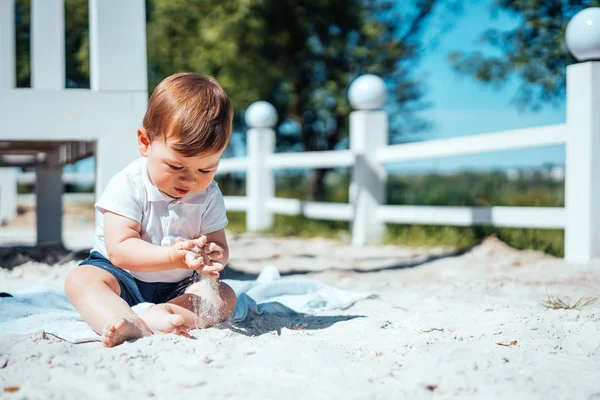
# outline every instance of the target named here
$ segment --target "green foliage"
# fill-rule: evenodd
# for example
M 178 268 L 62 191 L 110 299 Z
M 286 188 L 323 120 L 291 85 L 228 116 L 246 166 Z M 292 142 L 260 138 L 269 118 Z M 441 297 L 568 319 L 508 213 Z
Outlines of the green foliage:
M 558 207 L 564 206 L 564 184 L 547 179 L 538 174 L 530 180 L 509 181 L 504 174 L 498 172 L 490 173 L 481 173 L 465 172 L 460 174 L 450 175 L 398 176 L 389 178 L 387 191 L 389 204 L 450 206 L 530 206 L 541 207 L 545 206 Z
M 432 247 L 441 246 L 449 246 L 455 248 L 467 248 L 475 245 L 485 238 L 494 235 L 511 246 L 518 249 L 529 249 L 542 251 L 558 257 L 564 257 L 564 234 L 562 230 L 553 230 L 510 228 L 478 227 L 427 226 L 417 225 L 402 225 L 388 224 L 387 228 L 385 242 L 389 244 Z
M 449 59 L 454 68 L 460 73 L 471 76 L 478 81 L 500 87 L 516 77 L 522 81 L 514 100 L 519 107 L 537 109 L 545 103 L 555 103 L 564 97 L 566 85 L 565 69 L 567 65 L 575 62 L 566 46 L 564 37 L 567 24 L 571 17 L 584 8 L 600 6 L 600 0 L 495 0 L 492 8 L 496 14 L 499 11 L 518 17 L 520 22 L 512 30 L 504 31 L 489 28 L 479 39 L 480 44 L 496 50 L 492 56 L 483 51 L 450 53 Z
M 328 221 L 311 219 L 304 217 L 298 216 L 276 215 L 274 224 L 272 228 L 262 233 L 278 237 L 293 237 L 310 238 L 319 237 L 343 240 L 347 239 L 349 230 L 349 223 L 341 221 Z M 229 221 L 227 228 L 228 231 L 238 233 L 246 231 L 245 216 L 246 212 L 228 212 L 227 214 Z
M 409 132 L 418 132 L 427 127 L 427 122 L 419 118 L 416 112 L 424 108 L 422 82 L 412 74 L 426 45 L 420 38 L 433 12 L 446 15 L 456 14 L 460 9 L 461 0 L 416 0 L 408 4 L 385 0 L 146 0 L 148 68 L 150 91 L 162 79 L 175 72 L 188 71 L 212 75 L 225 87 L 236 110 L 235 123 L 237 129 L 243 130 L 243 111 L 255 100 L 268 100 L 276 106 L 283 127 L 278 134 L 277 145 L 280 149 L 311 150 L 330 150 L 343 145 L 348 134 L 347 124 L 350 107 L 346 99 L 348 87 L 353 79 L 364 73 L 378 74 L 386 80 L 390 89 L 390 142 L 399 142 Z M 89 48 L 87 0 L 65 0 L 67 87 L 89 87 Z M 17 14 L 19 87 L 29 86 L 29 24 L 30 0 L 17 0 Z M 323 181 L 329 170 L 319 170 L 315 175 L 313 184 L 306 189 L 311 198 L 322 198 Z
M 89 88 L 90 84 L 89 73 L 90 75 L 89 59 L 88 0 L 65 0 L 65 28 L 66 34 L 65 38 L 66 56 L 66 83 L 68 88 Z
M 424 26 L 434 9 L 444 6 L 454 12 L 460 2 L 443 0 L 418 0 L 411 6 L 396 6 L 392 0 L 365 1 L 359 0 L 258 0 L 252 1 L 230 0 L 150 0 L 148 4 L 148 54 L 150 65 L 150 88 L 154 87 L 163 77 L 178 71 L 192 71 L 213 76 L 227 89 L 235 109 L 242 110 L 258 99 L 268 100 L 276 106 L 282 121 L 289 118 L 301 125 L 301 130 L 277 139 L 278 145 L 300 144 L 305 150 L 333 149 L 347 133 L 345 126 L 350 109 L 346 99 L 347 89 L 352 79 L 362 73 L 370 72 L 384 76 L 393 90 L 392 103 L 396 105 L 394 116 L 405 123 L 403 128 L 421 126 L 414 113 L 421 105 L 421 85 L 411 75 L 422 49 L 419 39 Z
M 15 11 L 16 17 L 15 21 L 16 39 L 16 87 L 30 87 L 31 78 L 30 77 L 30 18 L 31 0 L 16 0 L 15 5 Z

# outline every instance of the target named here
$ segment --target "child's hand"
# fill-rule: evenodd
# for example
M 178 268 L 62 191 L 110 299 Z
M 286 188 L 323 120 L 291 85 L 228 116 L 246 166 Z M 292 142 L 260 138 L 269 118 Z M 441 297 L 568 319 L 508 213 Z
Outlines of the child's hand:
M 185 269 L 191 268 L 194 269 L 200 266 L 203 262 L 202 258 L 199 260 L 196 259 L 196 255 L 192 249 L 197 245 L 195 241 L 191 240 L 185 240 L 179 237 L 178 237 L 174 245 L 170 246 L 169 251 L 169 256 L 172 263 L 176 265 L 176 268 Z
M 198 274 L 207 275 L 214 277 L 219 277 L 219 271 L 224 270 L 224 265 L 219 261 L 223 259 L 224 250 L 214 242 L 207 243 L 207 237 L 203 235 L 197 239 L 190 241 L 194 243 L 190 251 L 188 251 L 184 259 L 189 269 L 195 269 Z M 177 238 L 177 242 L 186 242 L 181 238 Z

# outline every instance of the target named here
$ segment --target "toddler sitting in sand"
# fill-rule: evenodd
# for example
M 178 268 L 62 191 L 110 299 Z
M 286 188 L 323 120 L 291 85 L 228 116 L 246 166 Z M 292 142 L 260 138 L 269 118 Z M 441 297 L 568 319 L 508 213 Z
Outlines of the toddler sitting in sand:
M 101 335 L 104 346 L 113 347 L 125 341 L 160 332 L 186 335 L 190 329 L 209 326 L 228 319 L 234 310 L 236 299 L 233 289 L 216 279 L 228 260 L 228 250 L 224 228 L 228 222 L 221 192 L 213 180 L 222 154 L 229 140 L 232 128 L 232 107 L 226 93 L 214 79 L 193 74 L 184 73 L 171 76 L 162 81 L 153 92 L 141 127 L 137 131 L 139 151 L 142 157 L 132 163 L 112 178 L 95 206 L 101 215 L 97 220 L 94 247 L 89 257 L 69 274 L 65 283 L 66 295 L 88 324 Z M 156 303 L 138 316 L 130 308 L 141 302 Z M 207 278 L 197 283 L 199 275 Z

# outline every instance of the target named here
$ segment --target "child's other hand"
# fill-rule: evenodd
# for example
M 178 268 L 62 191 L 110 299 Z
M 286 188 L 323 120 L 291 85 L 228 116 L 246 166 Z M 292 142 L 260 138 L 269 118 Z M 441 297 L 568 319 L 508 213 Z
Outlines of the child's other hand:
M 219 262 L 223 257 L 224 250 L 215 243 L 211 243 L 207 244 L 207 237 L 203 235 L 197 239 L 189 241 L 194 244 L 184 257 L 184 261 L 188 268 L 196 270 L 197 273 L 203 275 L 208 275 L 212 277 L 219 277 L 219 271 L 224 270 L 224 265 Z M 187 242 L 181 238 L 177 238 L 177 242 L 180 243 Z

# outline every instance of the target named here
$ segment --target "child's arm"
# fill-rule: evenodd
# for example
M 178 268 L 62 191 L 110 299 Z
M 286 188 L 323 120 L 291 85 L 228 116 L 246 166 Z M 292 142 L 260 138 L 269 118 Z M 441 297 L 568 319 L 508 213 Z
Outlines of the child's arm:
M 115 265 L 124 269 L 143 272 L 153 272 L 181 268 L 185 269 L 190 268 L 194 269 L 200 266 L 202 260 L 196 260 L 191 250 L 195 244 L 192 240 L 178 242 L 171 246 L 156 246 L 141 239 L 140 234 L 141 227 L 139 223 L 131 219 L 106 211 L 104 215 L 104 239 L 109 259 Z

